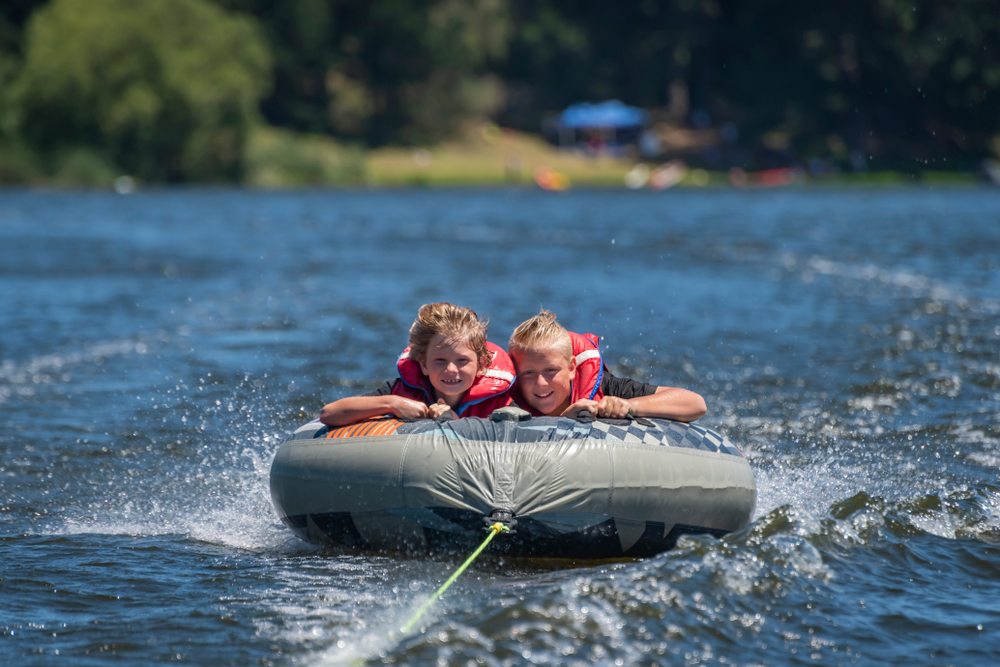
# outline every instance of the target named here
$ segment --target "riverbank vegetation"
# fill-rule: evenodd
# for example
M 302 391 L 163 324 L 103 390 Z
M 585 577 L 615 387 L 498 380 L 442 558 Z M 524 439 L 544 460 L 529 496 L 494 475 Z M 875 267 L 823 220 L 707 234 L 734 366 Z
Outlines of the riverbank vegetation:
M 0 7 L 0 183 L 107 185 L 124 174 L 141 183 L 224 182 L 262 186 L 496 184 L 534 183 L 539 172 L 555 174 L 554 184 L 620 185 L 639 160 L 649 167 L 680 159 L 691 171 L 678 183 L 739 182 L 739 174 L 791 168 L 822 182 L 897 180 L 901 182 L 966 182 L 1000 151 L 1000 18 L 989 0 L 932 1 L 848 0 L 815 8 L 788 0 L 641 0 L 614 4 L 560 0 L 142 0 L 11 0 Z M 648 111 L 654 151 L 582 147 L 559 150 L 540 139 L 542 124 L 573 102 L 618 99 Z

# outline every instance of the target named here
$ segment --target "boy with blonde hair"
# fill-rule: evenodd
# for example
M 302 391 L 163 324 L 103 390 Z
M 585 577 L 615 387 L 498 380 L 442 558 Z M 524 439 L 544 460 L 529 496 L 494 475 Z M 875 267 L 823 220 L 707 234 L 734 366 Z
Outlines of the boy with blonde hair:
M 519 325 L 510 337 L 508 349 L 517 373 L 517 380 L 511 394 L 515 403 L 537 416 L 577 416 L 581 410 L 588 410 L 595 418 L 654 417 L 686 422 L 694 421 L 706 413 L 706 403 L 699 394 L 680 388 L 656 386 L 626 378 L 615 378 L 605 368 L 596 335 L 569 332 L 557 322 L 555 314 L 543 309 L 537 315 Z

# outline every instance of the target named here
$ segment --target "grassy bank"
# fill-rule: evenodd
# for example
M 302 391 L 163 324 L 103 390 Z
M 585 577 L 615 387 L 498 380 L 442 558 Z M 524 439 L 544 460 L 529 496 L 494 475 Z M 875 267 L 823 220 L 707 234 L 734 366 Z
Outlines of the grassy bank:
M 561 187 L 606 187 L 610 188 L 643 187 L 657 164 L 637 165 L 634 157 L 591 156 L 576 150 L 562 150 L 552 146 L 538 136 L 485 124 L 469 126 L 453 140 L 429 147 L 389 147 L 367 150 L 358 146 L 345 145 L 325 135 L 299 134 L 273 127 L 259 126 L 250 133 L 244 150 L 245 186 L 272 189 L 304 187 L 489 187 L 522 186 L 536 187 L 536 174 L 549 174 L 549 182 Z M 56 186 L 113 187 L 125 175 L 98 152 L 81 149 L 57 155 L 46 164 L 24 146 L 0 146 L 0 183 Z M 982 177 L 974 173 L 927 171 L 915 175 L 896 172 L 838 173 L 812 179 L 799 170 L 791 177 L 768 182 L 757 174 L 746 174 L 743 181 L 747 186 L 784 185 L 791 187 L 864 186 L 871 187 L 917 185 L 928 187 L 953 187 L 972 186 L 982 182 Z M 682 168 L 677 187 L 733 187 L 730 172 Z
M 424 185 L 431 186 L 533 184 L 536 170 L 546 170 L 564 175 L 571 186 L 622 187 L 624 177 L 634 165 L 634 160 L 606 156 L 590 157 L 574 151 L 560 151 L 537 136 L 485 125 L 468 129 L 459 139 L 423 149 L 384 148 L 369 152 L 366 171 L 367 181 L 372 186 Z
M 453 140 L 430 147 L 388 147 L 364 151 L 359 148 L 346 147 L 325 136 L 297 135 L 273 128 L 259 128 L 252 136 L 248 146 L 247 184 L 257 187 L 274 188 L 305 186 L 437 187 L 480 186 L 484 187 L 535 186 L 535 175 L 539 170 L 557 173 L 569 187 L 625 187 L 626 177 L 636 165 L 635 157 L 589 156 L 579 151 L 557 149 L 538 136 L 484 124 L 469 127 Z M 893 172 L 869 172 L 829 174 L 819 178 L 797 176 L 789 186 L 891 186 L 918 185 L 936 187 L 971 186 L 981 182 L 979 175 L 967 172 L 927 172 L 916 174 Z M 677 187 L 733 187 L 729 172 L 692 169 L 685 172 Z M 748 185 L 755 185 L 751 173 Z
M 315 185 L 367 185 L 375 187 L 410 187 L 528 185 L 533 183 L 536 170 L 545 169 L 564 175 L 572 186 L 621 186 L 625 175 L 633 167 L 633 161 L 602 156 L 592 158 L 554 148 L 539 137 L 486 125 L 470 127 L 454 140 L 431 147 L 388 147 L 365 151 L 341 145 L 326 136 L 298 135 L 273 128 L 258 128 L 249 139 L 247 153 L 247 184 L 258 187 L 273 188 Z

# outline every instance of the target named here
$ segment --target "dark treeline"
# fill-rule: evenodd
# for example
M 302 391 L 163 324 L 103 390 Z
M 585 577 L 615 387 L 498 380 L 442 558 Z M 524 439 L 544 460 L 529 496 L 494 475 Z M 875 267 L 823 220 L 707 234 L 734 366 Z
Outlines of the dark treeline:
M 689 127 L 722 129 L 719 145 L 694 158 L 711 167 L 769 167 L 817 157 L 855 169 L 967 169 L 1000 152 L 1000 7 L 995 0 L 832 0 L 822 4 L 782 0 L 626 0 L 616 3 L 575 0 L 6 0 L 0 7 L 0 143 L 8 157 L 0 159 L 0 169 L 51 172 L 68 160 L 99 160 L 151 180 L 238 180 L 246 129 L 259 121 L 369 146 L 430 143 L 445 138 L 467 120 L 491 118 L 503 125 L 538 133 L 545 118 L 575 102 L 615 99 L 650 110 L 654 120 Z

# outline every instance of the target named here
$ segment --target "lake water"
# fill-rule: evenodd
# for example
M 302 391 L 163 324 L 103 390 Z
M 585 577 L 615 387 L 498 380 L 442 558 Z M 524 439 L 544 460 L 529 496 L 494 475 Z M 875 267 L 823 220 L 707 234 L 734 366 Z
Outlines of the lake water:
M 676 192 L 390 191 L 261 193 L 224 189 L 148 190 L 124 197 L 102 193 L 0 192 L 0 665 L 190 664 L 195 665 L 590 665 L 987 665 L 1000 661 L 1000 190 L 681 190 Z M 724 539 L 683 537 L 674 550 L 646 560 L 573 566 L 482 558 L 433 609 L 418 634 L 390 636 L 455 567 L 458 561 L 323 549 L 299 541 L 276 519 L 268 491 L 269 464 L 281 439 L 331 400 L 365 390 L 390 377 L 419 304 L 439 300 L 465 304 L 490 317 L 490 339 L 503 344 L 513 327 L 544 305 L 572 330 L 601 334 L 613 372 L 703 393 L 710 411 L 700 422 L 744 446 L 757 478 L 759 502 L 751 526 Z

